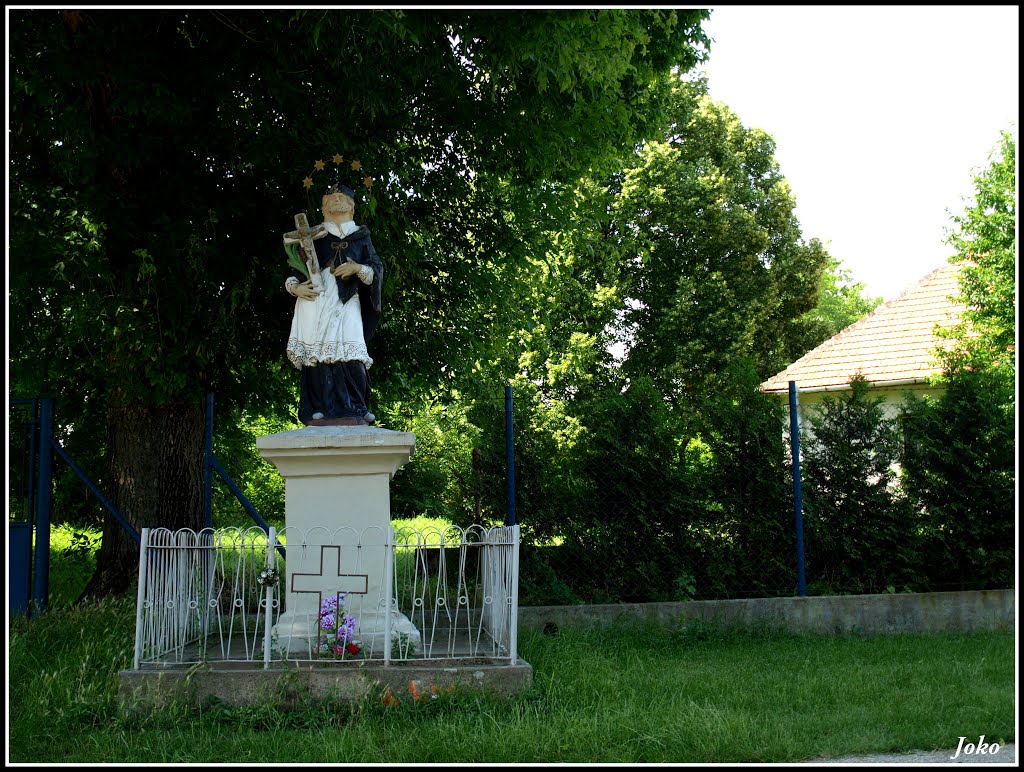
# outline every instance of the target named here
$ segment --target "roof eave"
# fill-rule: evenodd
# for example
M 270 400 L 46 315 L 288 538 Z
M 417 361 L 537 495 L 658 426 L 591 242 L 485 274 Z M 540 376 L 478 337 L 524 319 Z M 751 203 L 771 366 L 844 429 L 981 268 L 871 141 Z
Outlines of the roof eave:
M 929 384 L 930 378 L 916 377 L 918 378 L 899 379 L 884 381 L 869 381 L 871 388 L 882 388 L 903 386 L 925 384 Z M 839 391 L 850 390 L 850 383 L 844 384 L 831 384 L 802 388 L 797 384 L 798 393 L 809 393 Z M 788 386 L 784 388 L 762 388 L 763 392 L 767 394 L 783 395 L 788 393 Z

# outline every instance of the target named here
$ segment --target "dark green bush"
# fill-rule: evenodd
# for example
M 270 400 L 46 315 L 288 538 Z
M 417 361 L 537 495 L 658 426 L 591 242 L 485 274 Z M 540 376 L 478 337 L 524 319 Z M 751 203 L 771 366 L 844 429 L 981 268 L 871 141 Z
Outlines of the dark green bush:
M 1006 588 L 1014 586 L 1015 448 L 1014 404 L 1012 386 L 992 372 L 963 370 L 949 379 L 945 393 L 937 400 L 911 399 L 902 414 L 907 438 L 902 456 L 904 486 L 921 514 L 924 540 L 924 567 L 935 590 Z
M 921 520 L 899 485 L 897 464 L 901 447 L 901 433 L 898 420 L 884 416 L 881 399 L 871 397 L 869 384 L 861 377 L 851 383 L 852 390 L 846 395 L 824 398 L 821 408 L 810 415 L 811 432 L 804 432 L 802 470 L 806 535 L 807 575 L 817 591 L 825 593 L 873 593 L 920 584 Z

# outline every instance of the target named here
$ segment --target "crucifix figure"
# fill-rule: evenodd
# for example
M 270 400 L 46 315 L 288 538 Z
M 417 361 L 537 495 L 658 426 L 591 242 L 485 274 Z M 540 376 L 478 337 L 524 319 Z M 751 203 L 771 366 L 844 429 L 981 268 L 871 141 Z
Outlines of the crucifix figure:
M 283 234 L 284 245 L 299 243 L 305 256 L 304 261 L 308 267 L 311 276 L 318 273 L 319 269 L 317 260 L 311 258 L 315 253 L 313 241 L 322 238 L 327 235 L 326 225 L 320 224 L 310 229 L 307 218 L 306 213 L 297 213 L 294 218 L 296 230 Z

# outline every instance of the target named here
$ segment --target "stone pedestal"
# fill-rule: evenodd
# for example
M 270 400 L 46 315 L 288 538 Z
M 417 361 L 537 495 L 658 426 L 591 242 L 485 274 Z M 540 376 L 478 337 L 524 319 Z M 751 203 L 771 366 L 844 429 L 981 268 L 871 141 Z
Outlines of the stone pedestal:
M 346 592 L 345 609 L 359 620 L 355 636 L 367 647 L 382 651 L 385 625 L 390 623 L 393 637 L 405 633 L 418 647 L 420 635 L 408 619 L 393 609 L 388 614 L 383 607 L 387 527 L 391 524 L 389 484 L 395 472 L 413 455 L 416 435 L 368 426 L 312 426 L 256 438 L 260 454 L 278 468 L 286 483 L 286 546 L 285 609 L 275 628 L 279 645 L 291 655 L 303 656 L 316 641 L 320 600 L 339 591 Z M 357 549 L 354 543 L 361 537 L 364 546 Z

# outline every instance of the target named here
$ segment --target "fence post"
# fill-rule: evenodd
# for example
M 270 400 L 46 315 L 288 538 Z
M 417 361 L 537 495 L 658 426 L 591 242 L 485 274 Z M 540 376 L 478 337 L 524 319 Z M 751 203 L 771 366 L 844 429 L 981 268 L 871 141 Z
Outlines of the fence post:
M 518 607 L 519 608 L 518 588 L 519 578 L 519 560 L 520 530 L 518 525 L 514 525 L 511 529 L 511 534 L 513 543 L 511 547 L 511 599 L 509 637 L 510 664 L 514 666 L 517 660 Z
M 33 612 L 44 612 L 48 605 L 50 534 L 50 520 L 52 501 L 52 471 L 53 399 L 42 399 L 40 403 L 38 486 L 36 500 L 34 569 L 33 592 Z
M 798 579 L 798 590 L 801 597 L 806 596 L 806 587 L 801 485 L 800 466 L 799 420 L 798 413 L 798 389 L 795 381 L 789 381 L 790 433 L 794 483 L 794 509 L 796 540 L 796 555 Z
M 213 429 L 213 393 L 206 393 L 205 417 L 204 454 L 204 462 L 203 471 L 204 477 L 203 500 L 203 518 L 204 528 L 212 528 L 212 485 Z
M 148 551 L 150 528 L 144 527 L 141 533 L 139 557 L 139 573 L 137 593 L 136 624 L 135 649 L 133 663 L 133 669 L 137 671 L 140 667 L 144 628 L 143 621 L 143 612 L 146 590 L 148 567 Z
M 267 584 L 265 590 L 265 624 L 263 660 L 265 669 L 269 669 L 271 661 L 271 650 L 273 603 L 273 596 L 276 589 L 276 580 Z M 267 564 L 267 570 L 273 572 L 276 566 L 275 546 L 276 542 L 276 529 L 273 525 L 268 528 L 268 537 L 266 554 Z
M 394 574 L 395 530 L 393 525 L 388 525 L 386 532 L 386 548 L 384 572 L 385 589 L 384 622 L 384 665 L 388 667 L 391 663 L 391 653 L 392 643 L 391 628 Z
M 517 524 L 516 514 L 515 491 L 513 421 L 513 398 L 511 385 L 505 385 L 505 415 L 506 437 L 507 485 L 507 514 L 506 525 L 513 526 Z

